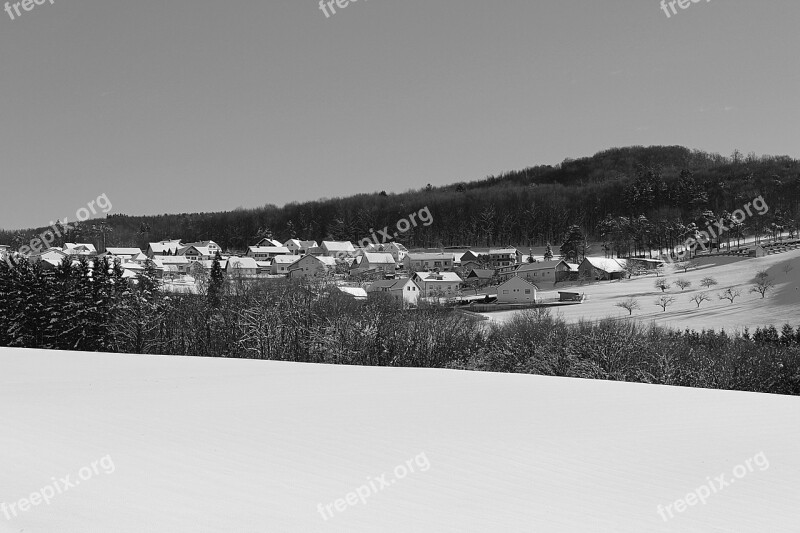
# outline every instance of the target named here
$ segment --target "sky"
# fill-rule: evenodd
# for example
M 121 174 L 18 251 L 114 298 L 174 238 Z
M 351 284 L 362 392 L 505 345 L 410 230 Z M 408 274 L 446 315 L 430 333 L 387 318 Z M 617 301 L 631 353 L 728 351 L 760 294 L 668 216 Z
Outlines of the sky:
M 133 215 L 228 210 L 386 190 L 390 192 L 476 179 L 537 164 L 554 164 L 616 146 L 676 144 L 729 155 L 733 150 L 800 157 L 800 74 L 798 64 L 800 4 L 794 0 L 698 2 L 667 16 L 656 0 L 479 1 L 475 0 L 358 0 L 326 17 L 317 0 L 266 1 L 154 0 L 49 0 L 20 14 L 0 13 L 0 229 L 44 227 L 57 218 L 74 220 L 78 211 L 105 194 L 113 213 Z

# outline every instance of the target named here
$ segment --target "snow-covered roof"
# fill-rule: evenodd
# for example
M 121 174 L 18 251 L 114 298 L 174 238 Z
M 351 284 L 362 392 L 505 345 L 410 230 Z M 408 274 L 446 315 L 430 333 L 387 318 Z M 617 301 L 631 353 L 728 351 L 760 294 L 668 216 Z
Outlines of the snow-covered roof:
M 412 261 L 437 260 L 453 260 L 454 257 L 452 253 L 410 253 L 406 256 Z
M 263 254 L 284 255 L 288 255 L 291 253 L 289 249 L 283 246 L 249 246 L 249 252 L 256 254 Z
M 257 269 L 258 266 L 254 258 L 248 257 L 233 257 L 228 260 L 227 267 L 231 269 Z
M 460 282 L 463 281 L 456 273 L 452 272 L 442 272 L 438 273 L 434 272 L 415 272 L 415 276 L 424 281 Z
M 371 264 L 390 264 L 394 265 L 395 263 L 394 257 L 390 253 L 364 252 L 363 257 Z
M 322 241 L 322 247 L 329 251 L 348 252 L 354 252 L 355 250 L 353 244 L 349 241 Z
M 357 299 L 367 299 L 367 293 L 365 289 L 358 287 L 348 287 L 340 286 L 336 288 L 338 288 L 341 292 L 352 296 Z
M 626 259 L 617 259 L 601 257 L 586 257 L 585 260 L 596 269 L 610 273 L 624 272 L 626 265 Z
M 271 264 L 276 264 L 289 265 L 297 261 L 299 257 L 295 255 L 279 255 L 274 257 Z

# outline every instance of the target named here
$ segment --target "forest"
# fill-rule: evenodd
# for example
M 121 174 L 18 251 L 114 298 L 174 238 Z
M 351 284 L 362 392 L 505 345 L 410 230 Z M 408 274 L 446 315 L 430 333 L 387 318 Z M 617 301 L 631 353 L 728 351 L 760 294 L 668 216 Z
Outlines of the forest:
M 587 158 L 564 161 L 556 166 L 536 166 L 483 179 L 396 193 L 377 191 L 353 196 L 215 213 L 192 213 L 139 216 L 116 213 L 80 224 L 56 242 L 91 242 L 100 250 L 112 246 L 133 246 L 147 249 L 147 243 L 175 237 L 187 242 L 213 240 L 229 253 L 241 252 L 264 236 L 282 241 L 292 238 L 315 240 L 348 240 L 356 242 L 370 235 L 373 229 L 393 225 L 409 213 L 427 207 L 436 222 L 428 227 L 417 227 L 397 238 L 409 248 L 481 247 L 513 245 L 522 248 L 562 244 L 577 227 L 585 240 L 601 244 L 592 254 L 627 254 L 674 246 L 698 228 L 725 217 L 760 195 L 771 209 L 765 216 L 753 217 L 731 232 L 730 237 L 787 233 L 795 234 L 800 223 L 800 161 L 784 156 L 745 155 L 737 151 L 727 157 L 677 146 L 611 148 Z M 17 249 L 45 228 L 22 231 L 0 231 L 0 242 Z

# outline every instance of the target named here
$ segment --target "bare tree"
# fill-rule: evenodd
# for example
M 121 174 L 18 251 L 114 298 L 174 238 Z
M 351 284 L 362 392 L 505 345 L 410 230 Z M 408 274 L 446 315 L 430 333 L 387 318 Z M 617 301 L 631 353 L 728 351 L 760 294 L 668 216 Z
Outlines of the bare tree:
M 709 288 L 718 284 L 717 280 L 714 277 L 708 276 L 701 280 L 700 285 L 708 289 Z
M 756 276 L 754 285 L 750 288 L 750 292 L 759 293 L 762 299 L 765 298 L 767 292 L 773 288 L 774 284 L 771 279 L 771 278 L 767 272 L 762 270 L 758 272 Z
M 663 292 L 670 288 L 671 284 L 666 278 L 657 278 L 654 284 L 654 287 L 661 290 L 663 294 Z
M 695 260 L 690 259 L 686 258 L 682 258 L 677 260 L 674 264 L 674 268 L 677 270 L 683 270 L 684 273 L 688 272 L 689 269 L 696 269 L 700 264 Z
M 739 297 L 741 295 L 740 291 L 732 288 L 728 288 L 717 296 L 721 300 L 729 300 L 731 304 L 734 303 L 735 298 Z
M 684 278 L 680 278 L 675 281 L 675 285 L 679 287 L 682 291 L 691 286 L 692 285 L 691 281 L 687 280 Z
M 671 305 L 675 302 L 675 298 L 670 296 L 661 296 L 655 301 L 655 305 L 662 307 L 662 311 L 666 311 L 666 308 Z
M 629 311 L 629 316 L 632 315 L 633 310 L 637 310 L 640 309 L 640 305 L 638 301 L 632 297 L 616 303 L 615 306 Z
M 782 269 L 784 273 L 788 275 L 789 272 L 793 270 L 793 267 L 791 263 L 786 263 L 783 267 Z
M 691 298 L 690 297 L 690 301 L 696 303 L 698 309 L 701 305 L 704 301 L 711 301 L 711 299 L 706 292 L 703 292 L 698 294 Z

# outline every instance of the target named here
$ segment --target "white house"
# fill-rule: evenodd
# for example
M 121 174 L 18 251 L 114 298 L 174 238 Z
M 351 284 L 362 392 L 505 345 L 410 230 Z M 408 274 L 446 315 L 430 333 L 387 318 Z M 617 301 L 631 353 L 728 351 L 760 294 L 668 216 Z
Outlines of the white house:
M 285 255 L 292 255 L 289 249 L 283 246 L 250 246 L 248 248 L 247 257 L 251 257 L 258 261 L 270 260 L 278 256 Z
M 538 287 L 532 283 L 518 276 L 514 276 L 509 279 L 497 287 L 497 299 L 498 303 L 534 303 L 536 300 Z
M 123 260 L 129 260 L 142 254 L 142 250 L 138 248 L 130 248 L 114 247 L 110 247 L 105 250 L 105 255 L 111 256 Z
M 263 238 L 257 242 L 254 246 L 259 247 L 280 247 L 285 246 L 279 241 L 274 239 L 268 238 Z
M 605 280 L 620 279 L 624 277 L 627 263 L 625 259 L 619 259 L 600 257 L 585 257 L 579 267 L 579 276 L 592 280 Z
M 258 266 L 255 260 L 251 257 L 230 257 L 227 262 L 227 272 L 229 275 L 245 277 L 255 277 L 258 272 Z
M 463 280 L 455 272 L 431 272 L 426 271 L 422 272 L 414 272 L 411 279 L 420 289 L 425 296 L 435 296 L 439 294 L 452 295 L 457 293 Z
M 421 292 L 419 287 L 409 278 L 403 278 L 392 280 L 383 280 L 372 283 L 367 289 L 368 295 L 381 294 L 387 294 L 395 300 L 404 302 L 405 305 L 417 305 L 419 296 Z
M 181 243 L 180 239 L 175 240 L 164 240 L 157 242 L 151 242 L 148 246 L 147 255 L 151 258 L 156 256 L 177 255 L 179 249 L 184 246 Z
M 396 270 L 396 264 L 392 255 L 388 253 L 375 253 L 365 252 L 361 257 L 358 266 L 356 270 L 360 272 L 371 270 L 375 270 L 383 272 L 385 274 L 394 274 Z
M 338 257 L 353 256 L 355 253 L 355 248 L 350 241 L 323 241 L 321 245 L 324 255 L 331 257 Z
M 288 273 L 290 278 L 323 277 L 334 272 L 336 265 L 336 260 L 332 257 L 305 255 L 293 263 Z
M 290 266 L 299 260 L 298 255 L 281 255 L 273 258 L 271 263 L 270 274 L 275 275 L 288 275 Z
M 94 245 L 89 243 L 65 243 L 63 250 L 67 255 L 72 255 L 93 256 L 97 255 L 97 251 Z

